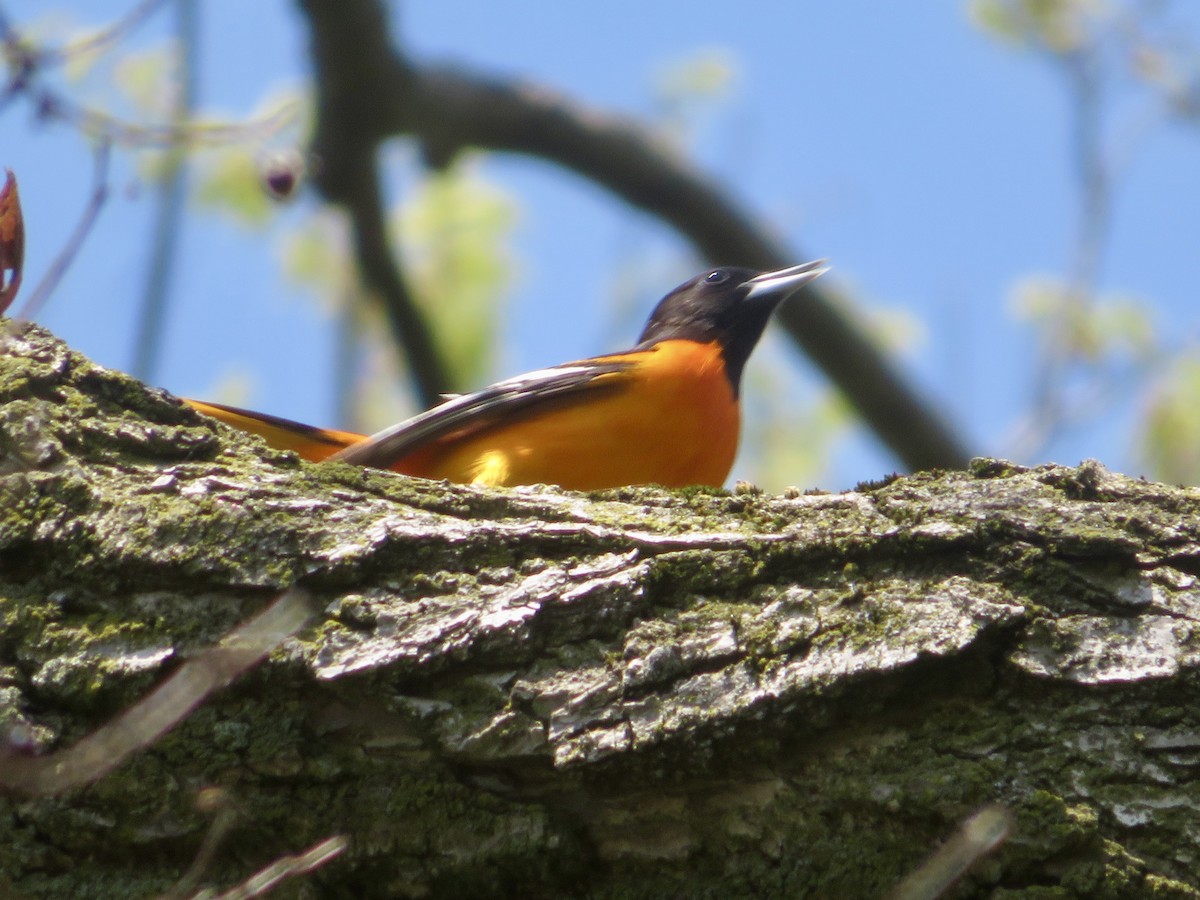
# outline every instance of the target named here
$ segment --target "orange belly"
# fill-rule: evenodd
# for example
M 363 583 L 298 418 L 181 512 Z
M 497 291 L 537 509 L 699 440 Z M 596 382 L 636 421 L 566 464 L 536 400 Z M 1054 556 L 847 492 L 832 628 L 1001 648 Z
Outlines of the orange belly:
M 739 408 L 716 345 L 668 339 L 641 353 L 636 378 L 624 371 L 598 377 L 601 390 L 585 391 L 552 403 L 539 412 L 518 414 L 500 424 L 474 432 L 468 427 L 462 433 L 435 440 L 388 466 L 397 472 L 429 478 L 499 486 L 545 483 L 581 491 L 640 484 L 722 486 L 738 450 Z M 263 436 L 273 447 L 296 451 L 309 460 L 320 461 L 366 437 L 360 434 L 316 428 L 266 415 L 190 400 L 186 401 L 197 410 L 246 431 Z M 627 353 L 610 358 L 625 361 Z
M 649 349 L 635 379 L 624 373 L 602 376 L 618 385 L 614 390 L 581 395 L 544 412 L 525 415 L 466 439 L 445 439 L 396 462 L 393 470 L 429 478 L 499 486 L 546 483 L 580 491 L 637 484 L 722 486 L 736 455 L 740 422 L 738 404 L 715 346 L 671 339 Z

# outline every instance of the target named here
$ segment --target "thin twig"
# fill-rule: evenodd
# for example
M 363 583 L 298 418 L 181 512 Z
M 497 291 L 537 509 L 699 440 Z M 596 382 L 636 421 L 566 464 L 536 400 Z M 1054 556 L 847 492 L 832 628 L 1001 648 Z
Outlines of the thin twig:
M 71 103 L 57 96 L 52 96 L 37 105 L 45 117 L 60 120 L 90 136 L 102 138 L 119 145 L 141 147 L 216 147 L 272 136 L 297 119 L 297 104 L 288 104 L 272 112 L 238 123 L 219 122 L 215 123 L 186 122 L 161 125 L 131 122 L 109 114 Z
M 215 805 L 215 815 L 188 870 L 171 889 L 164 894 L 161 900 L 174 900 L 192 895 L 215 857 L 218 849 L 236 822 L 238 812 L 227 791 L 220 788 L 207 788 L 200 792 L 197 805 Z
M 1089 44 L 1065 58 L 1064 69 L 1072 94 L 1071 148 L 1079 187 L 1079 218 L 1061 307 L 1055 311 L 1043 338 L 1034 376 L 1031 409 L 1009 443 L 1009 455 L 1021 460 L 1039 455 L 1075 417 L 1070 413 L 1076 402 L 1067 396 L 1066 373 L 1078 356 L 1069 332 L 1077 320 L 1094 302 L 1097 281 L 1111 218 L 1111 175 L 1106 155 L 1103 129 L 1104 95 L 1101 89 L 1100 48 Z
M 57 48 L 39 47 L 35 49 L 25 44 L 17 30 L 13 27 L 10 16 L 0 7 L 0 38 L 10 52 L 20 49 L 21 68 L 40 68 L 63 64 L 73 57 L 90 52 L 99 52 L 113 46 L 149 18 L 166 0 L 144 0 L 125 15 L 110 25 L 87 37 Z
M 294 587 L 286 591 L 258 615 L 234 629 L 218 645 L 206 649 L 175 672 L 153 692 L 75 744 L 45 757 L 7 756 L 0 765 L 0 787 L 26 795 L 51 796 L 98 781 L 138 750 L 148 746 L 181 722 L 211 694 L 240 676 L 307 623 L 313 613 L 308 593 Z
M 891 900 L 934 900 L 943 896 L 980 860 L 997 849 L 1008 839 L 1013 827 L 1011 814 L 1002 806 L 995 804 L 983 807 L 963 822 L 955 834 L 940 847 L 916 870 L 903 879 L 890 896 Z
M 30 46 L 11 23 L 10 17 L 0 8 L 0 43 L 4 47 L 10 75 L 0 99 L 0 110 L 17 97 L 25 96 L 30 99 L 40 117 L 64 122 L 96 140 L 118 145 L 141 147 L 219 146 L 271 136 L 296 120 L 296 103 L 240 123 L 215 122 L 201 123 L 178 119 L 165 125 L 134 122 L 73 102 L 59 92 L 37 84 L 40 72 L 77 54 L 112 44 L 124 37 L 159 8 L 166 0 L 145 0 L 122 19 L 93 36 L 63 48 L 45 49 Z
M 121 18 L 110 25 L 89 36 L 57 48 L 39 50 L 37 62 L 47 65 L 63 64 L 73 57 L 92 52 L 101 52 L 113 46 L 151 17 L 167 0 L 144 0 Z
M 340 855 L 349 847 L 349 839 L 343 835 L 335 835 L 319 842 L 300 854 L 280 858 L 239 885 L 217 896 L 214 900 L 249 900 L 264 895 L 285 879 L 308 873 L 327 864 Z
M 22 307 L 18 319 L 33 319 L 37 316 L 67 270 L 74 261 L 91 230 L 107 198 L 108 192 L 108 172 L 110 156 L 110 143 L 103 141 L 96 146 L 93 157 L 93 186 L 90 198 L 72 234 L 39 283 Z

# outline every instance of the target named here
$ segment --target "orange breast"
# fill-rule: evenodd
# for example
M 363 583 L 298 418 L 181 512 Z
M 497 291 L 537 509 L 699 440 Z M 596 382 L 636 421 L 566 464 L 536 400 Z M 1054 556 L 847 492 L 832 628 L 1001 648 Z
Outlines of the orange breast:
M 738 449 L 739 408 L 716 345 L 672 339 L 639 354 L 644 360 L 636 369 L 601 377 L 616 383 L 616 390 L 587 392 L 544 411 L 528 414 L 465 439 L 442 441 L 400 460 L 391 468 L 407 474 L 492 485 L 547 483 L 580 490 L 653 483 L 666 486 L 723 485 Z

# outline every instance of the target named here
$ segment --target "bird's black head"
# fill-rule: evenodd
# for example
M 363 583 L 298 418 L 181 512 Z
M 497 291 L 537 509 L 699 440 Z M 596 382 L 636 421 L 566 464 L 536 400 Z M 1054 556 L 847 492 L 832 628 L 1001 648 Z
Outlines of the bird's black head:
M 639 347 L 647 347 L 665 340 L 678 339 L 720 343 L 726 369 L 736 396 L 744 366 L 777 305 L 803 285 L 825 272 L 824 259 L 777 271 L 762 272 L 736 267 L 716 268 L 697 276 L 666 295 L 654 309 L 640 338 Z

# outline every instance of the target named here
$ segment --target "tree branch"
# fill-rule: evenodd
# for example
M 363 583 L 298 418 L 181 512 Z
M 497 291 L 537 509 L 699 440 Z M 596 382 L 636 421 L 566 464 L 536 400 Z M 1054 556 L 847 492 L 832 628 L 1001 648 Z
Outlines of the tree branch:
M 440 402 L 443 394 L 460 387 L 452 383 L 448 368 L 438 351 L 431 331 L 409 290 L 397 262 L 398 254 L 388 236 L 387 214 L 382 202 L 383 190 L 379 180 L 373 146 L 365 145 L 356 148 L 357 160 L 347 157 L 340 158 L 338 167 L 349 166 L 350 177 L 339 180 L 339 200 L 351 217 L 356 258 L 365 286 L 374 300 L 382 304 L 396 347 L 402 348 L 416 383 L 419 399 L 424 406 L 431 407 Z
M 364 285 L 382 305 L 395 342 L 409 364 L 421 403 L 428 407 L 440 402 L 442 394 L 461 386 L 452 384 L 448 368 L 438 351 L 430 329 L 406 285 L 388 234 L 387 219 L 375 156 L 381 135 L 376 131 L 377 99 L 364 92 L 359 67 L 338 57 L 346 47 L 330 39 L 327 32 L 313 30 L 313 57 L 316 70 L 318 128 L 341 135 L 335 143 L 314 140 L 313 154 L 318 161 L 313 178 L 327 198 L 345 208 L 353 224 L 355 254 Z M 376 28 L 387 28 L 379 8 Z
M 880 896 L 900 882 L 949 884 L 1001 835 L 992 827 L 917 867 L 973 810 L 998 802 L 1015 835 L 955 895 L 972 898 L 1036 887 L 1068 896 L 1192 896 L 1200 885 L 1195 774 L 1200 745 L 1200 493 L 1111 474 L 1098 465 L 1030 469 L 979 461 L 967 472 L 899 478 L 842 494 L 791 495 L 631 489 L 590 496 L 554 490 L 486 491 L 335 464 L 306 465 L 71 352 L 38 327 L 7 324 L 0 379 L 0 734 L 22 734 L 33 758 L 73 744 L 171 679 L 174 660 L 198 659 L 282 587 L 300 581 L 323 615 L 142 752 L 90 787 L 53 797 L 0 797 L 0 891 L 52 896 L 151 897 L 199 869 L 210 886 L 230 885 L 332 834 L 347 836 L 348 850 L 313 878 L 312 894 L 344 896 Z M 237 839 L 216 849 L 193 793 L 220 784 L 238 810 Z
M 359 143 L 373 144 L 394 134 L 410 134 L 420 140 L 431 163 L 441 164 L 466 147 L 521 153 L 550 160 L 604 187 L 632 205 L 664 220 L 692 242 L 701 256 L 712 261 L 768 269 L 795 263 L 797 256 L 765 233 L 739 205 L 640 127 L 623 118 L 586 111 L 546 91 L 498 82 L 454 68 L 417 66 L 389 44 L 388 21 L 379 0 L 299 0 L 311 23 L 321 99 L 313 150 L 326 164 L 320 183 L 331 196 L 343 196 L 339 181 L 351 176 L 342 161 L 355 159 Z M 965 467 L 969 453 L 937 411 L 905 379 L 826 288 L 810 287 L 780 311 L 779 318 L 793 339 L 849 399 L 867 423 L 910 469 Z

